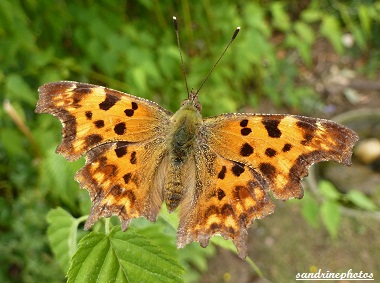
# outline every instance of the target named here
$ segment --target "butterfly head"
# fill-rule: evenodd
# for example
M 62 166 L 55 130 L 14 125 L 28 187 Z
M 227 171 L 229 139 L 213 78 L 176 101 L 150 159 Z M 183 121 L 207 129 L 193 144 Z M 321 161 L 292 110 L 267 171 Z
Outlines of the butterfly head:
M 183 100 L 181 104 L 181 108 L 183 108 L 194 107 L 196 110 L 200 112 L 202 108 L 200 103 L 198 99 L 198 91 L 194 92 L 194 88 L 193 90 L 192 88 L 189 94 L 187 99 Z

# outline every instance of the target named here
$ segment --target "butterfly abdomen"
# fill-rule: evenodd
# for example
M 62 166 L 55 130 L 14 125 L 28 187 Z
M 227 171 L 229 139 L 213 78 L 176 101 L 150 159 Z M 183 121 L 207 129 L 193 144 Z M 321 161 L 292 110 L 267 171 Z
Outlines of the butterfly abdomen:
M 196 141 L 198 130 L 202 123 L 202 118 L 197 108 L 190 102 L 181 107 L 173 116 L 172 119 L 171 130 L 168 137 L 169 139 L 169 162 L 165 184 L 164 199 L 169 211 L 172 211 L 176 209 L 181 201 L 188 185 L 190 183 L 188 179 L 189 171 L 195 171 L 194 154 L 194 142 Z

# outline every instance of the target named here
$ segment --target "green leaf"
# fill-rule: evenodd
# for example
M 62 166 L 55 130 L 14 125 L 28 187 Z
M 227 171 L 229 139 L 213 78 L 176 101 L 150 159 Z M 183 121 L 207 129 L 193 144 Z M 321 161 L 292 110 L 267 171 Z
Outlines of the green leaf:
M 138 229 L 137 230 L 139 234 L 150 239 L 152 243 L 158 246 L 171 256 L 174 257 L 178 255 L 178 250 L 176 247 L 176 242 L 175 231 L 168 228 L 166 223 L 162 220 L 157 221 L 154 225 L 146 220 L 147 221 L 143 221 L 148 224 L 147 225 Z
M 336 200 L 340 198 L 341 196 L 341 194 L 340 194 L 332 183 L 326 180 L 323 180 L 319 182 L 318 186 L 320 191 L 325 198 L 332 200 Z
M 0 142 L 2 146 L 3 149 L 11 156 L 15 156 L 19 157 L 20 156 L 25 155 L 24 142 L 23 136 L 21 134 L 15 127 L 9 128 L 5 127 L 1 129 L 0 134 Z
M 286 6 L 282 3 L 278 2 L 274 2 L 270 5 L 270 9 L 273 17 L 273 26 L 283 31 L 285 31 L 289 30 L 290 26 L 290 20 L 288 15 L 285 10 L 284 6 Z
M 322 220 L 324 224 L 330 235 L 334 238 L 336 238 L 338 231 L 340 223 L 340 214 L 339 205 L 337 202 L 333 201 L 327 201 L 322 204 L 321 210 L 321 214 Z
M 365 35 L 362 29 L 357 26 L 354 26 L 352 29 L 352 33 L 355 39 L 355 41 L 357 45 L 361 50 L 365 50 L 366 48 L 366 40 Z
M 41 165 L 44 173 L 43 179 L 44 185 L 48 191 L 49 190 L 51 194 L 59 199 L 72 210 L 74 211 L 78 208 L 77 205 L 77 197 L 79 193 L 79 185 L 74 179 L 75 172 L 77 172 L 82 165 L 83 167 L 83 160 L 80 160 L 73 163 L 67 163 L 65 159 L 55 153 L 52 148 L 47 152 L 46 156 Z
M 323 15 L 321 11 L 316 9 L 307 9 L 301 13 L 301 17 L 305 22 L 312 23 L 318 21 L 322 18 L 322 14 Z
M 93 232 L 86 236 L 80 241 L 78 250 L 71 261 L 71 266 L 68 273 L 68 282 L 172 282 L 183 282 L 181 276 L 184 272 L 183 268 L 177 261 L 151 242 L 149 239 L 135 232 L 135 230 L 130 228 L 127 232 L 120 231 L 120 227 L 116 227 L 108 234 Z
M 179 250 L 179 254 L 180 260 L 186 267 L 187 273 L 199 271 L 204 272 L 208 269 L 208 263 L 207 258 L 213 256 L 216 251 L 214 245 L 210 244 L 206 248 L 202 248 L 199 244 L 194 242 L 187 245 L 182 249 Z M 215 237 L 212 237 L 211 240 L 212 242 Z M 194 267 L 196 267 L 194 271 Z M 222 239 L 225 241 L 227 240 Z M 236 254 L 236 248 L 235 251 Z
M 310 225 L 315 228 L 318 228 L 319 224 L 319 208 L 318 204 L 315 200 L 309 193 L 305 193 L 302 204 L 302 208 L 301 212 L 303 216 L 309 224 Z
M 216 252 L 214 245 L 209 245 L 205 248 L 203 248 L 197 243 L 194 242 L 187 245 L 182 249 L 179 249 L 179 260 L 186 270 L 186 274 L 184 276 L 184 282 L 199 282 L 202 275 L 207 271 L 208 267 L 208 258 L 213 256 Z
M 374 7 L 372 7 L 365 5 L 359 5 L 358 12 L 360 23 L 361 28 L 366 35 L 369 35 L 371 32 L 371 23 L 370 10 L 375 10 Z
M 297 33 L 306 44 L 311 45 L 315 40 L 314 32 L 312 28 L 307 24 L 303 22 L 299 21 L 295 23 L 294 28 Z
M 329 40 L 338 54 L 342 54 L 344 50 L 341 40 L 342 33 L 340 25 L 338 19 L 331 15 L 325 15 L 322 21 L 322 24 L 320 28 L 320 32 Z
M 76 240 L 78 221 L 62 208 L 51 209 L 46 218 L 49 225 L 47 232 L 49 242 L 54 254 L 63 270 L 67 271 L 69 268 L 69 264 L 70 258 L 74 255 L 76 248 L 77 244 Z
M 237 250 L 235 246 L 231 240 L 225 240 L 223 237 L 219 236 L 215 236 L 211 238 L 211 243 L 215 244 L 227 250 L 229 250 L 237 254 Z
M 147 84 L 147 80 L 146 71 L 142 68 L 141 67 L 137 67 L 133 69 L 132 74 L 132 80 L 135 84 L 138 89 L 143 93 L 146 89 Z
M 349 201 L 350 201 L 358 207 L 362 209 L 370 211 L 374 211 L 378 209 L 374 202 L 363 193 L 361 191 L 355 190 L 350 190 L 346 196 Z
M 5 81 L 5 85 L 6 97 L 11 101 L 15 100 L 16 101 L 22 101 L 27 103 L 31 106 L 35 107 L 36 100 L 35 91 L 31 89 L 27 83 L 24 78 L 17 74 L 11 74 L 6 77 Z

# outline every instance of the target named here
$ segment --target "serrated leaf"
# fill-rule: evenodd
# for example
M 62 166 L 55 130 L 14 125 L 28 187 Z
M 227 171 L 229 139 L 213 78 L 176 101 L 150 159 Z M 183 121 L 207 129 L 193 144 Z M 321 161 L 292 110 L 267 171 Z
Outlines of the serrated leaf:
M 143 228 L 139 228 L 137 231 L 139 234 L 148 238 L 156 245 L 167 252 L 170 256 L 174 257 L 178 255 L 178 250 L 176 247 L 176 235 L 174 230 L 170 230 L 165 232 L 165 229 L 167 229 L 166 223 L 161 220 L 161 224 L 159 220 L 154 226 L 150 224 Z
M 327 201 L 322 204 L 321 211 L 320 209 L 321 213 L 322 220 L 324 224 L 330 235 L 334 238 L 336 238 L 338 231 L 340 223 L 340 212 L 338 203 L 334 201 Z
M 330 182 L 325 180 L 322 180 L 318 185 L 318 187 L 320 191 L 323 195 L 325 197 L 328 199 L 335 200 L 339 199 L 341 196 L 341 195 L 337 190 L 334 185 Z
M 360 191 L 354 190 L 350 190 L 346 196 L 349 201 L 350 201 L 358 207 L 362 209 L 370 211 L 374 211 L 378 209 L 377 208 L 373 201 Z
M 149 239 L 135 232 L 135 229 L 130 229 L 126 232 L 121 232 L 119 227 L 115 227 L 108 235 L 101 233 L 93 232 L 86 236 L 80 241 L 78 250 L 72 259 L 70 268 L 68 274 L 68 282 L 126 282 L 130 283 L 135 282 L 182 282 L 181 275 L 185 272 L 180 264 L 157 246 L 152 243 Z
M 49 225 L 47 232 L 48 239 L 51 247 L 55 256 L 63 270 L 66 271 L 69 269 L 69 262 L 71 258 L 75 252 L 77 243 L 76 244 L 77 227 L 78 223 L 76 219 L 63 209 L 61 208 L 51 209 L 46 218 Z

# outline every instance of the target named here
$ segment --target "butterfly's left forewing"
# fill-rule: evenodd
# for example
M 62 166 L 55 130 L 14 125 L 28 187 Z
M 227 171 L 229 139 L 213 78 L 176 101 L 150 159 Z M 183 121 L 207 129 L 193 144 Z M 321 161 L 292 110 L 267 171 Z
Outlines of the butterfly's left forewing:
M 347 165 L 351 164 L 352 149 L 358 138 L 357 134 L 348 128 L 332 121 L 295 115 L 226 114 L 205 120 L 205 127 L 210 134 L 208 140 L 211 149 L 224 158 L 245 164 L 254 170 L 267 182 L 275 197 L 279 199 L 302 198 L 303 192 L 300 180 L 308 174 L 308 169 L 313 163 L 331 160 Z

